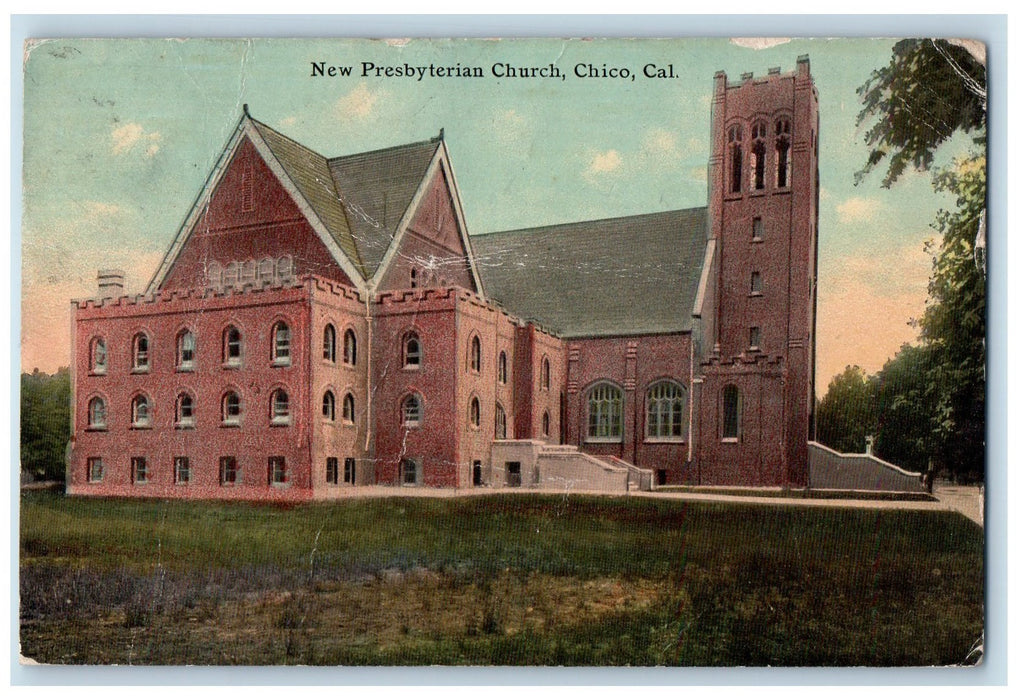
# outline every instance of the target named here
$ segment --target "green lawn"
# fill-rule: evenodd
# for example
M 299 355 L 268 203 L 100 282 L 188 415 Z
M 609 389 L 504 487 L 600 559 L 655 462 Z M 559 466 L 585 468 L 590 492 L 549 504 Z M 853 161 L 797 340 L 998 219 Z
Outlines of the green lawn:
M 97 500 L 34 492 L 21 499 L 21 653 L 47 663 L 224 664 L 851 665 L 939 665 L 961 663 L 983 629 L 983 530 L 954 513 L 676 502 L 604 497 L 518 494 L 456 499 L 384 498 L 284 507 L 230 503 Z

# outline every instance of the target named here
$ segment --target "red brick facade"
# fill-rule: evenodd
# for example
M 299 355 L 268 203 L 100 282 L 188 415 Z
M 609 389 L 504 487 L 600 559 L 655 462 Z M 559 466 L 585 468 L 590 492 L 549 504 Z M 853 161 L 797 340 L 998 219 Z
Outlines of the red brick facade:
M 721 73 L 715 83 L 708 227 L 698 235 L 704 262 L 685 283 L 697 290 L 694 308 L 675 308 L 675 331 L 564 333 L 531 320 L 527 308 L 505 308 L 488 296 L 485 274 L 474 258 L 445 144 L 440 140 L 329 161 L 245 116 L 145 295 L 121 297 L 116 273 L 107 274 L 98 299 L 74 302 L 73 429 L 67 490 L 76 494 L 291 500 L 323 498 L 366 483 L 471 488 L 491 482 L 491 442 L 505 437 L 572 444 L 591 455 L 617 458 L 653 470 L 659 483 L 803 485 L 806 477 L 806 442 L 812 413 L 817 191 L 817 106 L 807 60 L 796 71 L 730 85 Z M 399 179 L 403 157 L 418 164 L 412 183 Z

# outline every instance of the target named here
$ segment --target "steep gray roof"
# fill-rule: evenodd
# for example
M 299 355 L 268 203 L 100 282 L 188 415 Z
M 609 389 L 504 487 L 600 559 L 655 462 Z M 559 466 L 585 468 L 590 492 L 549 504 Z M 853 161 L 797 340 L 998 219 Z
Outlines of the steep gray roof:
M 306 200 L 318 215 L 340 247 L 364 278 L 370 278 L 375 272 L 395 234 L 396 227 L 417 192 L 440 142 L 435 139 L 368 152 L 332 158 L 326 158 L 262 123 L 251 119 L 259 133 Z
M 702 265 L 708 226 L 706 207 L 610 219 L 573 223 L 474 236 L 470 238 L 487 295 L 497 300 L 511 312 L 540 322 L 566 337 L 578 337 L 687 331 L 691 329 L 691 314 Z
M 396 228 L 418 189 L 439 145 L 439 139 L 425 141 L 364 153 L 334 158 L 328 161 L 329 169 L 343 197 L 343 203 L 367 277 L 374 274 L 395 234 Z

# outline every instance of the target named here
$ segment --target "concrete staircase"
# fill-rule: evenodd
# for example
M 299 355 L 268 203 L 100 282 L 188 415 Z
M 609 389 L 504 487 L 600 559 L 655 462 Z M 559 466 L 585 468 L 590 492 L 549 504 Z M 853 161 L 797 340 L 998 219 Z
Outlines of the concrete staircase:
M 607 459 L 613 466 L 626 469 L 628 473 L 628 491 L 652 491 L 655 487 L 653 470 L 640 468 L 617 457 L 612 456 Z

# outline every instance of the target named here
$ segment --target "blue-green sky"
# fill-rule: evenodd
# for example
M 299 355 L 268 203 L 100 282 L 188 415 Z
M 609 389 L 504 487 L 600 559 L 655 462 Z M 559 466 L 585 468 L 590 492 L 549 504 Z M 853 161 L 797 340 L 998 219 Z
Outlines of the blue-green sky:
M 429 138 L 444 129 L 471 233 L 705 205 L 712 76 L 721 69 L 736 81 L 742 73 L 793 69 L 798 55 L 807 54 L 821 95 L 818 389 L 823 393 L 830 378 L 851 362 L 873 372 L 916 332 L 906 322 L 922 313 L 931 260 L 924 248 L 936 210 L 952 202 L 932 191 L 929 173 L 908 173 L 890 190 L 880 188 L 880 172 L 855 187 L 853 177 L 868 153 L 855 122 L 860 105 L 856 90 L 890 55 L 893 40 L 795 40 L 762 48 L 719 39 L 466 41 L 206 40 L 54 40 L 32 47 L 25 59 L 22 369 L 51 371 L 69 362 L 69 299 L 93 295 L 98 267 L 120 267 L 128 271 L 128 291 L 142 291 L 235 127 L 245 102 L 254 117 L 327 156 L 341 155 Z M 360 63 L 483 67 L 484 79 L 361 77 Z M 567 79 L 496 79 L 489 70 L 495 61 L 521 66 L 559 65 Z M 626 67 L 638 75 L 635 80 L 577 79 L 572 66 L 582 63 Z M 310 77 L 313 61 L 355 67 L 351 77 Z M 644 64 L 671 65 L 678 78 L 651 80 L 640 76 Z M 960 141 L 942 150 L 941 164 L 966 149 Z

